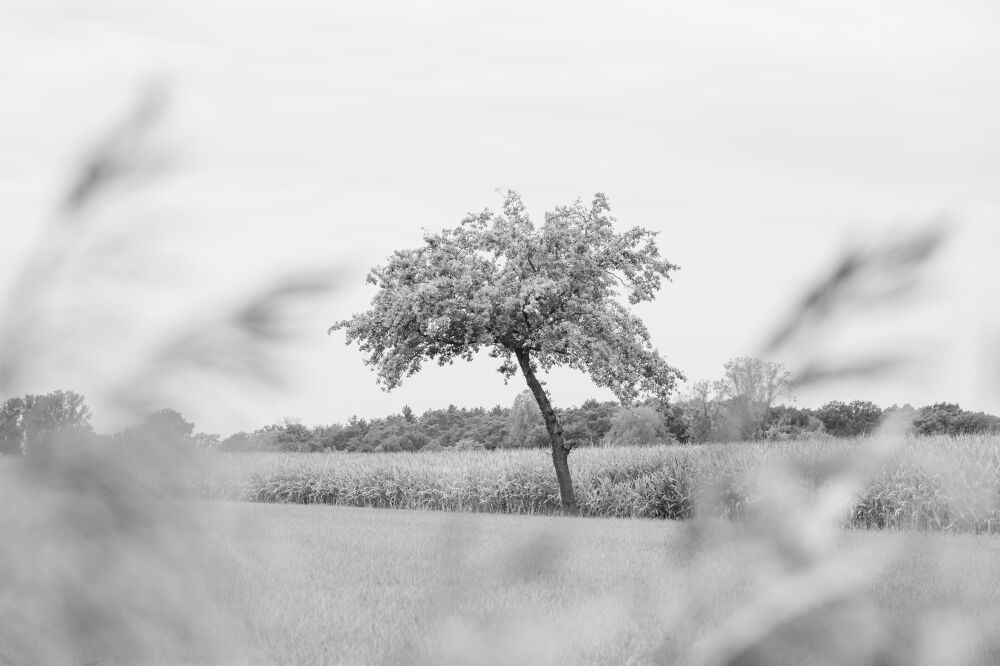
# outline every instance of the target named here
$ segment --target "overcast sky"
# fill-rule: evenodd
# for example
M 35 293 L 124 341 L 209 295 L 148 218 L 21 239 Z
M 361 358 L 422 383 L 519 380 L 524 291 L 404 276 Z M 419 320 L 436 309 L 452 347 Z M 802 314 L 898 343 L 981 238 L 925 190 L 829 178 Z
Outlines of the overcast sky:
M 553 206 L 605 191 L 621 224 L 656 229 L 664 256 L 683 267 L 654 304 L 640 309 L 662 354 L 692 380 L 717 377 L 728 357 L 756 353 L 779 319 L 846 247 L 946 219 L 952 232 L 919 300 L 845 320 L 809 350 L 847 355 L 905 348 L 919 350 L 927 363 L 890 377 L 814 387 L 797 398 L 805 406 L 835 398 L 921 404 L 944 399 L 1000 413 L 992 379 L 1000 375 L 997 258 L 1000 247 L 1000 13 L 995 2 L 534 3 L 433 3 L 184 1 L 8 2 L 0 26 L 0 209 L 3 213 L 0 276 L 6 285 L 54 209 L 54 203 L 78 157 L 127 109 L 141 84 L 153 78 L 166 82 L 172 100 L 160 139 L 172 169 L 108 216 L 141 219 L 146 255 L 159 253 L 174 268 L 130 281 L 130 305 L 118 309 L 138 323 L 108 330 L 88 347 L 105 375 L 122 367 L 130 336 L 148 336 L 168 321 L 207 309 L 286 270 L 340 266 L 339 290 L 311 307 L 287 361 L 293 381 L 275 393 L 242 395 L 223 407 L 178 396 L 177 407 L 201 429 L 227 433 L 293 415 L 311 424 L 430 407 L 510 404 L 522 385 L 505 386 L 490 360 L 426 370 L 389 395 L 379 389 L 356 349 L 325 333 L 330 324 L 363 308 L 372 295 L 363 278 L 394 249 L 419 244 L 421 230 L 456 225 L 466 212 L 500 205 L 496 187 L 519 190 L 537 221 Z M 578 374 L 557 372 L 548 382 L 557 406 L 611 396 Z M 20 389 L 89 388 L 87 381 L 60 359 Z

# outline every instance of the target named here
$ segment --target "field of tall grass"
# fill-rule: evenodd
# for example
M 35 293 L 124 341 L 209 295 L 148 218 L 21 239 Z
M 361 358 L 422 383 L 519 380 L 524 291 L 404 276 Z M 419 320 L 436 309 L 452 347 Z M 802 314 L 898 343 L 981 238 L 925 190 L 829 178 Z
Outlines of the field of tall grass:
M 970 533 L 1000 533 L 1000 436 L 920 438 L 868 438 L 845 440 L 758 442 L 642 448 L 598 448 L 574 450 L 570 463 L 582 516 L 686 519 L 698 512 L 723 518 L 738 518 L 758 507 L 770 484 L 785 484 L 800 496 L 813 497 L 831 483 L 834 471 L 854 465 L 857 478 L 842 524 L 854 528 L 922 529 Z M 522 514 L 558 513 L 559 495 L 549 456 L 544 450 L 499 450 L 384 454 L 300 454 L 294 453 L 218 454 L 198 481 L 199 492 L 207 496 L 258 502 L 274 502 Z

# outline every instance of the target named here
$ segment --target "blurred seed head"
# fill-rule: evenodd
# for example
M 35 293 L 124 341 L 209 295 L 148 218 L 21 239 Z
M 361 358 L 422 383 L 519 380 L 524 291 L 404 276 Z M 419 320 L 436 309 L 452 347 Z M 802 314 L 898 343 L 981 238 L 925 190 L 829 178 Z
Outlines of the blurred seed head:
M 39 434 L 23 459 L 0 461 L 0 618 L 0 664 L 163 663 L 246 663 L 242 621 L 223 600 L 234 575 L 213 534 L 229 525 L 222 506 L 196 500 L 191 493 L 192 478 L 202 465 L 192 445 L 150 430 L 112 438 L 80 430 Z M 178 380 L 203 388 L 202 399 L 210 401 L 235 386 L 274 389 L 281 377 L 275 351 L 297 333 L 287 324 L 290 305 L 328 294 L 337 282 L 337 271 L 303 272 L 273 281 L 241 301 L 180 325 L 148 354 L 132 359 L 132 371 L 87 364 L 98 340 L 126 342 L 137 310 L 126 302 L 105 300 L 94 278 L 141 252 L 142 234 L 113 231 L 107 243 L 98 238 L 110 230 L 97 223 L 106 203 L 127 187 L 147 184 L 170 164 L 151 144 L 151 134 L 167 112 L 167 89 L 155 83 L 142 89 L 133 108 L 94 146 L 71 179 L 56 216 L 27 256 L 0 312 L 0 395 L 7 396 L 33 381 L 44 362 L 78 367 L 116 408 L 135 419 L 155 407 L 172 404 L 180 392 Z M 60 320 L 51 306 L 57 302 L 81 307 L 87 318 Z M 144 284 L 141 270 L 126 281 L 111 279 L 107 283 L 125 289 Z M 125 260 L 111 262 L 108 252 Z

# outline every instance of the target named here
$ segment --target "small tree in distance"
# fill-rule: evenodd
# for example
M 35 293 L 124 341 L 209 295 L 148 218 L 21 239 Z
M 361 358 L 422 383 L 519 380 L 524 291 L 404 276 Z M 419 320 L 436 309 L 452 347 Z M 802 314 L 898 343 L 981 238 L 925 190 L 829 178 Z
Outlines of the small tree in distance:
M 543 423 L 538 411 L 534 397 L 528 389 L 517 396 L 509 412 L 507 423 L 507 435 L 504 445 L 508 448 L 534 446 L 533 428 Z
M 715 383 L 715 391 L 724 403 L 734 435 L 739 439 L 751 439 L 759 436 L 762 427 L 767 421 L 774 402 L 779 398 L 793 396 L 794 391 L 790 372 L 780 363 L 753 357 L 740 357 L 731 359 L 724 364 L 724 377 Z
M 499 371 L 507 380 L 520 370 L 540 409 L 548 433 L 563 512 L 577 512 L 568 462 L 571 447 L 565 441 L 562 425 L 537 373 L 561 365 L 588 373 L 596 384 L 611 389 L 622 403 L 629 404 L 641 396 L 667 398 L 682 374 L 664 361 L 651 344 L 647 327 L 616 298 L 622 289 L 631 304 L 653 300 L 663 281 L 678 267 L 660 258 L 654 233 L 641 228 L 615 233 L 606 196 L 597 194 L 589 208 L 579 201 L 546 214 L 544 223 L 536 229 L 516 192 L 508 191 L 501 215 L 488 211 L 468 215 L 457 228 L 425 234 L 423 247 L 396 251 L 385 266 L 374 267 L 367 280 L 378 287 L 371 309 L 333 325 L 329 331 L 345 329 L 348 344 L 357 342 L 384 388 L 389 391 L 431 359 L 444 366 L 459 358 L 469 360 L 483 348 L 500 361 Z

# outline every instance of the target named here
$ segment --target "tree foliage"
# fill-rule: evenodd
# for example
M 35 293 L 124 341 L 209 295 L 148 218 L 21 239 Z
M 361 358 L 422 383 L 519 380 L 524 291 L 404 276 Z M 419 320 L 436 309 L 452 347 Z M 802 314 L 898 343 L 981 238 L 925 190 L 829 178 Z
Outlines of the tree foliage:
M 660 413 L 652 406 L 640 406 L 620 409 L 612 419 L 610 431 L 606 434 L 606 442 L 613 445 L 634 446 L 650 446 L 673 441 L 668 431 L 664 420 Z
M 444 365 L 459 358 L 470 360 L 482 349 L 501 360 L 499 371 L 508 379 L 518 371 L 515 351 L 530 352 L 532 363 L 545 370 L 561 365 L 587 372 L 598 385 L 609 388 L 626 404 L 643 393 L 669 394 L 681 374 L 666 363 L 652 347 L 646 326 L 616 298 L 621 290 L 632 304 L 651 300 L 676 266 L 660 258 L 653 232 L 638 228 L 616 234 L 606 197 L 598 193 L 588 209 L 578 201 L 546 214 L 543 226 L 534 227 L 518 194 L 508 191 L 502 214 L 486 211 L 466 217 L 459 227 L 425 235 L 423 247 L 395 252 L 386 265 L 373 268 L 367 280 L 378 288 L 369 310 L 332 326 L 331 331 L 345 329 L 348 343 L 357 343 L 385 388 L 393 389 L 430 359 Z
M 923 407 L 916 416 L 913 422 L 912 429 L 915 434 L 926 435 L 938 434 L 957 435 L 980 433 L 995 433 L 1000 432 L 1000 418 L 980 412 L 970 412 L 962 409 L 957 403 L 938 403 L 930 406 Z
M 575 445 L 596 445 L 600 444 L 611 427 L 611 423 L 614 416 L 620 408 L 618 404 L 612 401 L 601 402 L 591 399 L 576 407 L 560 410 L 560 419 L 563 424 L 567 439 L 571 440 Z
M 6 400 L 0 408 L 0 453 L 14 454 L 27 453 L 34 447 L 43 445 L 59 434 L 72 430 L 87 433 L 91 432 L 91 413 L 83 396 L 72 391 L 57 390 L 50 393 L 37 395 L 30 394 Z
M 526 390 L 518 395 L 510 409 L 507 421 L 507 437 L 503 446 L 511 448 L 536 446 L 537 442 L 533 436 L 535 428 L 539 426 L 545 427 L 534 398 L 530 390 Z
M 192 438 L 194 429 L 194 424 L 187 421 L 178 411 L 167 408 L 152 413 L 142 425 L 156 432 L 168 433 L 183 438 Z
M 840 401 L 831 401 L 825 404 L 817 410 L 816 415 L 822 423 L 826 432 L 836 437 L 851 437 L 869 434 L 875 431 L 882 422 L 883 410 L 873 402 L 860 400 L 854 400 L 848 404 Z

